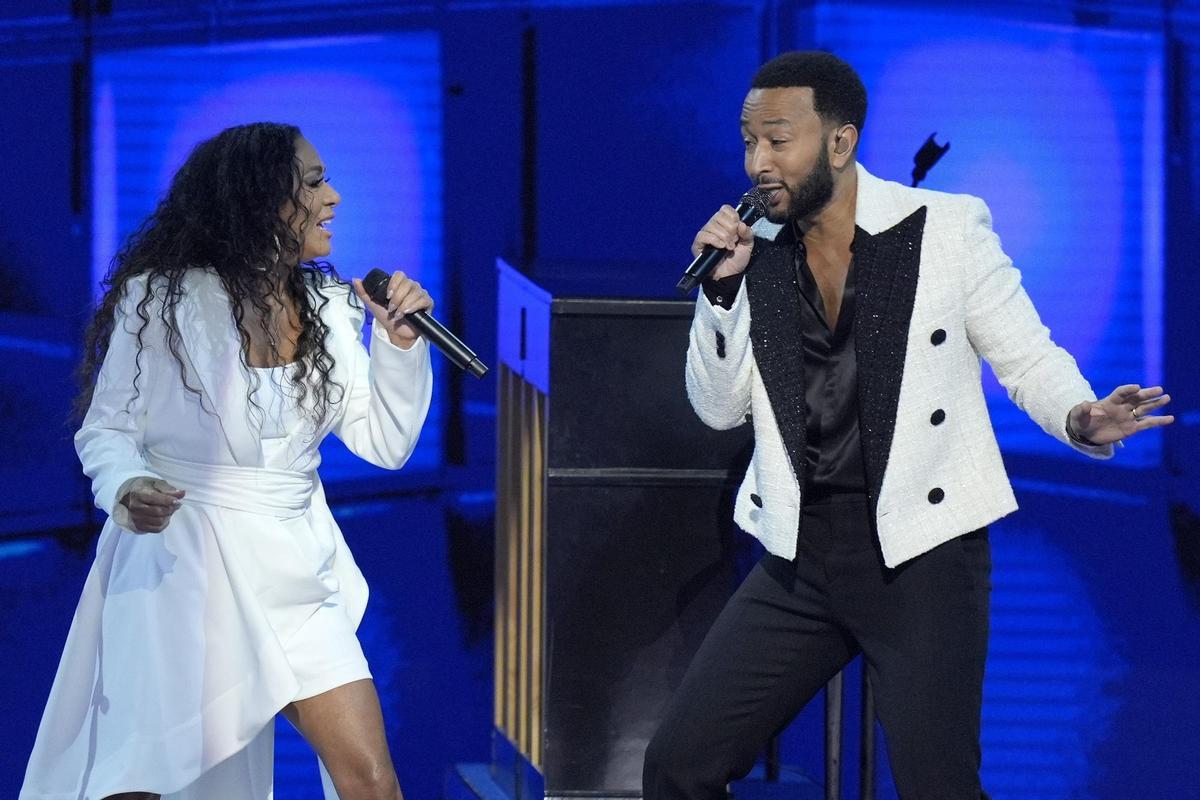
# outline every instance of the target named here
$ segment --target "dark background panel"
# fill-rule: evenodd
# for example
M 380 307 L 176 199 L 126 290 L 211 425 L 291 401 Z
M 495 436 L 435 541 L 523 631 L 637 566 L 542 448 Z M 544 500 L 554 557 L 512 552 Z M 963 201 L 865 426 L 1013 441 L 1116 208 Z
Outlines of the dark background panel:
M 645 482 L 622 485 L 595 480 L 570 484 L 552 479 L 547 495 L 546 590 L 546 641 L 548 645 L 545 706 L 546 791 L 636 791 L 640 788 L 641 757 L 661 712 L 699 643 L 740 577 L 738 556 L 749 544 L 735 534 L 731 523 L 733 488 L 718 485 L 675 486 Z
M 5 198 L 3 219 L 0 223 L 0 311 L 52 317 L 72 335 L 79 329 L 91 299 L 87 286 L 76 279 L 90 259 L 89 218 L 84 202 L 90 181 L 87 161 L 75 162 L 77 145 L 85 153 L 90 133 L 85 120 L 74 120 L 76 83 L 73 72 L 75 53 L 62 53 L 36 61 L 5 65 L 0 90 L 0 142 L 3 148 Z M 87 86 L 81 83 L 86 106 Z
M 523 206 L 520 188 L 524 148 L 523 131 L 526 112 L 522 101 L 526 78 L 522 65 L 523 42 L 531 25 L 530 15 L 515 8 L 463 11 L 446 20 L 442 29 L 444 134 L 444 278 L 447 296 L 438 301 L 446 310 L 444 319 L 490 368 L 496 366 L 496 258 L 501 255 L 513 263 L 521 263 Z M 496 382 L 493 374 L 480 381 L 465 375 L 450 373 L 447 398 L 452 422 L 447 431 L 446 458 L 450 464 L 491 465 L 495 458 L 494 438 Z
M 537 143 L 537 259 L 543 275 L 557 263 L 590 262 L 604 270 L 628 266 L 641 280 L 673 284 L 689 259 L 688 249 L 696 230 L 723 203 L 735 201 L 746 189 L 747 180 L 742 169 L 738 110 L 758 58 L 759 14 L 752 4 L 695 3 L 689 4 L 584 7 L 546 11 L 537 16 L 538 112 Z
M 749 460 L 750 428 L 744 425 L 729 431 L 713 431 L 700 422 L 690 407 L 684 384 L 683 365 L 691 320 L 691 304 L 679 303 L 669 316 L 656 314 L 622 316 L 585 312 L 551 318 L 551 392 L 554 404 L 550 418 L 548 464 L 551 469 L 609 467 L 644 469 L 694 469 L 727 470 L 740 476 Z

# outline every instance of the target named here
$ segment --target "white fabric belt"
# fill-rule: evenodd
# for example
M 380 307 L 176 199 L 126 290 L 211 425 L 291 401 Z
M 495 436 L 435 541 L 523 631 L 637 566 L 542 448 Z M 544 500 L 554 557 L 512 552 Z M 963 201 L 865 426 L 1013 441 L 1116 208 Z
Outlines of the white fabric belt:
M 148 466 L 177 488 L 187 491 L 183 502 L 196 502 L 246 512 L 286 518 L 299 516 L 307 510 L 316 487 L 315 473 L 265 468 L 194 463 L 167 457 L 150 451 L 147 455 Z

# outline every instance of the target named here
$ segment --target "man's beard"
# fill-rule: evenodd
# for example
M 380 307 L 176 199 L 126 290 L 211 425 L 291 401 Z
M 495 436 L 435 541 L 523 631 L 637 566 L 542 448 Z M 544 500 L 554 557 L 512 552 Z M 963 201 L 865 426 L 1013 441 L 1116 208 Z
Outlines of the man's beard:
M 827 151 L 821 147 L 816 165 L 802 183 L 794 189 L 785 185 L 789 198 L 788 205 L 781 219 L 768 214 L 769 221 L 776 223 L 793 223 L 810 217 L 827 205 L 833 196 L 833 174 Z

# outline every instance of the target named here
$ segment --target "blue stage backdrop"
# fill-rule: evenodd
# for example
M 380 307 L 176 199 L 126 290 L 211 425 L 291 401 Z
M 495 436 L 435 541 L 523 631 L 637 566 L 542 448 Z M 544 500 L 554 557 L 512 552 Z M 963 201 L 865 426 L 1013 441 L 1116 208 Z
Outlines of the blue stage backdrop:
M 332 261 L 344 277 L 364 275 L 370 268 L 401 269 L 416 276 L 437 299 L 442 296 L 442 122 L 439 39 L 434 32 L 412 32 L 384 36 L 259 41 L 213 46 L 191 46 L 109 52 L 96 57 L 94 92 L 94 215 L 93 274 L 98 283 L 121 242 L 150 212 L 195 144 L 231 125 L 267 120 L 297 124 L 325 160 L 330 180 L 343 197 L 335 220 Z M 353 457 L 332 436 L 323 449 L 322 476 L 329 482 L 378 473 L 377 469 Z M 440 411 L 434 404 L 409 469 L 441 464 Z
M 1024 283 L 1056 340 L 1074 354 L 1096 391 L 1103 393 L 1123 382 L 1158 383 L 1162 375 L 1163 163 L 1162 39 L 1159 35 L 1038 25 L 985 17 L 976 12 L 943 12 L 876 5 L 823 2 L 816 9 L 816 43 L 855 64 L 868 88 L 869 106 L 859 159 L 878 176 L 910 183 L 915 151 L 932 132 L 952 146 L 921 186 L 981 196 L 990 206 L 1003 246 L 1023 273 Z M 989 373 L 986 387 L 993 420 L 1004 451 L 1074 456 L 1040 432 L 1008 399 Z M 1125 466 L 1158 464 L 1162 437 L 1150 434 L 1131 441 L 1119 458 Z

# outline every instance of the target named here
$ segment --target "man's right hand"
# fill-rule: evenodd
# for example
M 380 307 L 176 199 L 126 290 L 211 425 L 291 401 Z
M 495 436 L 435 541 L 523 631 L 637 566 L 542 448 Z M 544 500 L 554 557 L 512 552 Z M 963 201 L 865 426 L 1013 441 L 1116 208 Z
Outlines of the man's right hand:
M 720 250 L 726 251 L 726 257 L 721 261 L 710 275 L 709 279 L 716 280 L 738 274 L 744 271 L 748 265 L 753 247 L 753 233 L 750 227 L 741 221 L 732 206 L 724 205 L 718 211 L 697 234 L 692 244 L 693 257 L 698 256 L 705 246 L 710 245 Z
M 176 488 L 164 480 L 147 477 L 141 477 L 133 480 L 128 489 L 119 502 L 128 509 L 130 522 L 135 533 L 160 533 L 166 528 L 172 515 L 181 505 L 180 500 L 185 496 L 185 492 Z

